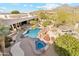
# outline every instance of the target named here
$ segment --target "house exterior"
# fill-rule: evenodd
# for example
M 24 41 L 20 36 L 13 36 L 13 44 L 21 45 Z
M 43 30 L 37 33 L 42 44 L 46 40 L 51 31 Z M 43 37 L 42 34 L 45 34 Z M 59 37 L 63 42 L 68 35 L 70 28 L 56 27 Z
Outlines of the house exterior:
M 5 14 L 0 14 L 0 23 L 10 26 L 11 29 L 13 30 L 21 26 L 21 24 L 22 26 L 24 22 L 26 24 L 29 20 L 34 19 L 37 17 L 35 16 L 34 16 L 29 13 L 14 14 L 4 13 Z

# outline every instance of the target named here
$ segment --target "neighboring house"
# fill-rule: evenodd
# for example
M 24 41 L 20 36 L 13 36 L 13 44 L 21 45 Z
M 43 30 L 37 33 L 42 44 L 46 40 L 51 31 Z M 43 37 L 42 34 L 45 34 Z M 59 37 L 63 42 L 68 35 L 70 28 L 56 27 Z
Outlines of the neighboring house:
M 66 25 L 62 25 L 64 26 L 59 26 L 58 31 L 60 34 L 60 35 L 64 35 L 65 33 L 70 34 L 74 31 L 74 28 L 70 26 Z

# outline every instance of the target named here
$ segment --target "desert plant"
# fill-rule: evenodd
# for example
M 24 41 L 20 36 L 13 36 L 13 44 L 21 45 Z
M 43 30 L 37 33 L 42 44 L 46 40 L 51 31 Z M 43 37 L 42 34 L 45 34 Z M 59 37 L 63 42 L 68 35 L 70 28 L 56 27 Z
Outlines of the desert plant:
M 12 41 L 12 38 L 7 36 L 5 38 L 5 46 L 6 48 L 12 45 L 11 44 L 10 42 Z
M 44 21 L 42 25 L 45 27 L 46 27 L 51 24 L 51 21 Z
M 41 11 L 38 15 L 39 18 L 42 19 L 48 19 L 49 18 L 47 14 L 42 12 Z
M 5 25 L 0 25 L 0 41 L 3 52 L 4 54 L 5 46 L 5 38 L 9 33 L 9 27 Z
M 65 56 L 79 56 L 79 40 L 72 36 L 67 34 L 66 34 L 62 36 L 61 36 L 56 39 L 55 43 L 54 47 L 55 45 L 55 49 L 58 54 L 58 55 Z

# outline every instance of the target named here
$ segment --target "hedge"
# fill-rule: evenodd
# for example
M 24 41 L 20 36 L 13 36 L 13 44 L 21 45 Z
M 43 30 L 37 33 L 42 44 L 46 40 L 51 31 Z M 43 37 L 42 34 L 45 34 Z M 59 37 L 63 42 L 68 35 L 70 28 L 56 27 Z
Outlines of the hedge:
M 79 40 L 72 36 L 67 34 L 64 35 L 59 37 L 55 40 L 55 44 L 54 45 L 55 49 L 58 54 L 58 55 L 63 56 L 79 56 Z

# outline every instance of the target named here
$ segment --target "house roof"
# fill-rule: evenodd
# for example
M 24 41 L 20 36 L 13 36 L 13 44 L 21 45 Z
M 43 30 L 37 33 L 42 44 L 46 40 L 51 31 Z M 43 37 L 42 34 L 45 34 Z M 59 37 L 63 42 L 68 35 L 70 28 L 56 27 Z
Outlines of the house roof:
M 10 25 L 14 24 L 25 21 L 30 20 L 35 18 L 37 17 L 34 16 L 30 17 L 20 18 L 8 19 L 0 19 L 0 22 L 6 25 Z

